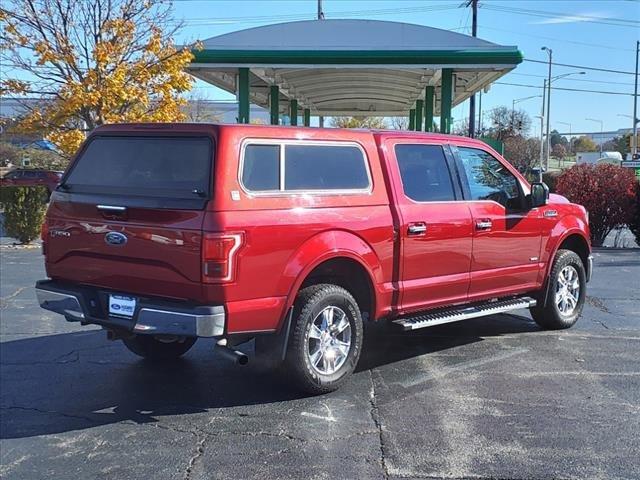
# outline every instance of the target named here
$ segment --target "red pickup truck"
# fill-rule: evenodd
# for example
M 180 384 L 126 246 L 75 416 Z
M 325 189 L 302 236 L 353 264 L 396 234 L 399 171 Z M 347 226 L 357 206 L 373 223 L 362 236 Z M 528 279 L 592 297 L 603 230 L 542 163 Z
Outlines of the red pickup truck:
M 243 364 L 248 358 L 233 347 L 254 338 L 257 361 L 281 363 L 301 388 L 316 393 L 337 389 L 355 368 L 363 346 L 363 324 L 381 320 L 405 331 L 527 307 L 542 328 L 569 328 L 580 316 L 592 267 L 587 211 L 557 195 L 550 195 L 544 183 L 530 184 L 503 158 L 480 140 L 428 133 L 234 125 L 176 124 L 136 124 L 99 127 L 87 139 L 53 194 L 41 235 L 48 278 L 36 284 L 40 306 L 64 315 L 70 321 L 101 325 L 112 339 L 121 339 L 132 352 L 144 357 L 165 360 L 183 355 L 199 337 L 214 337 L 218 352 Z

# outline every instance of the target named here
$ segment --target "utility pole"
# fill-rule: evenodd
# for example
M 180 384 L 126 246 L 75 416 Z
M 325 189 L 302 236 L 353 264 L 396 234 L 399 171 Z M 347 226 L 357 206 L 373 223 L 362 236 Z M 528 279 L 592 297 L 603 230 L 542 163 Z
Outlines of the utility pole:
M 318 0 L 317 5 L 317 19 L 320 20 L 324 20 L 324 15 L 322 7 L 322 0 Z
M 639 63 L 640 41 L 637 41 L 636 46 L 636 55 L 635 72 L 634 95 L 633 121 L 632 140 L 632 159 L 636 159 L 638 152 L 637 132 L 638 133 L 637 127 L 638 123 L 637 110 L 638 85 Z
M 469 99 L 469 136 L 474 139 L 475 136 L 475 93 Z M 478 0 L 467 0 L 466 6 L 468 7 L 471 6 L 472 10 L 472 36 L 477 38 L 477 22 L 478 4 Z

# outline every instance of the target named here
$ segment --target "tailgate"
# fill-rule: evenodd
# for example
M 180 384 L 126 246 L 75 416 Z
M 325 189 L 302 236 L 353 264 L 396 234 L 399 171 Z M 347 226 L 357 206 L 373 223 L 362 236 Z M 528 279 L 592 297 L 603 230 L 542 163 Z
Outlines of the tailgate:
M 88 141 L 59 188 L 53 195 L 47 216 L 45 247 L 47 272 L 51 278 L 144 296 L 157 296 L 197 301 L 202 298 L 201 275 L 201 247 L 204 210 L 211 193 L 211 177 L 213 154 L 213 141 L 204 137 L 131 136 L 94 136 Z

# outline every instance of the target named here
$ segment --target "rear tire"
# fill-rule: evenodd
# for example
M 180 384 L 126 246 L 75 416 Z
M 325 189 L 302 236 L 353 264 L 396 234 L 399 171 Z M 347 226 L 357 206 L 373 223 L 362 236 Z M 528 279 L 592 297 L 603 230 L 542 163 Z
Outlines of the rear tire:
M 167 342 L 161 341 L 150 335 L 136 335 L 130 338 L 125 338 L 122 340 L 125 346 L 133 353 L 144 358 L 151 360 L 163 361 L 176 359 L 186 353 L 195 343 L 197 339 L 192 337 L 185 338 L 181 341 L 175 341 Z
M 584 266 L 580 257 L 574 251 L 562 249 L 557 252 L 548 280 L 549 284 L 546 301 L 544 305 L 532 307 L 530 311 L 534 320 L 541 328 L 554 330 L 568 328 L 576 323 L 582 311 L 586 295 L 586 275 Z
M 351 294 L 343 288 L 332 284 L 319 284 L 305 288 L 299 293 L 294 306 L 290 337 L 284 366 L 300 389 L 312 394 L 320 394 L 334 391 L 344 384 L 357 365 L 362 348 L 363 332 L 361 313 L 357 303 Z

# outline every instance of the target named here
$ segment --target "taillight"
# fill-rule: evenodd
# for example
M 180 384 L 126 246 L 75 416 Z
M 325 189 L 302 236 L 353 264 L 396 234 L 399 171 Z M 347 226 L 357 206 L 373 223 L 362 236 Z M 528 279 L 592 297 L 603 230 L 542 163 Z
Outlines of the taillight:
M 236 260 L 237 253 L 242 244 L 243 236 L 241 233 L 205 233 L 203 237 L 202 252 L 202 275 L 204 283 L 212 283 L 229 282 L 233 281 L 235 276 Z
M 46 219 L 42 222 L 41 228 L 41 232 L 42 250 L 42 254 L 46 256 L 46 241 L 49 234 L 49 230 L 48 225 Z

